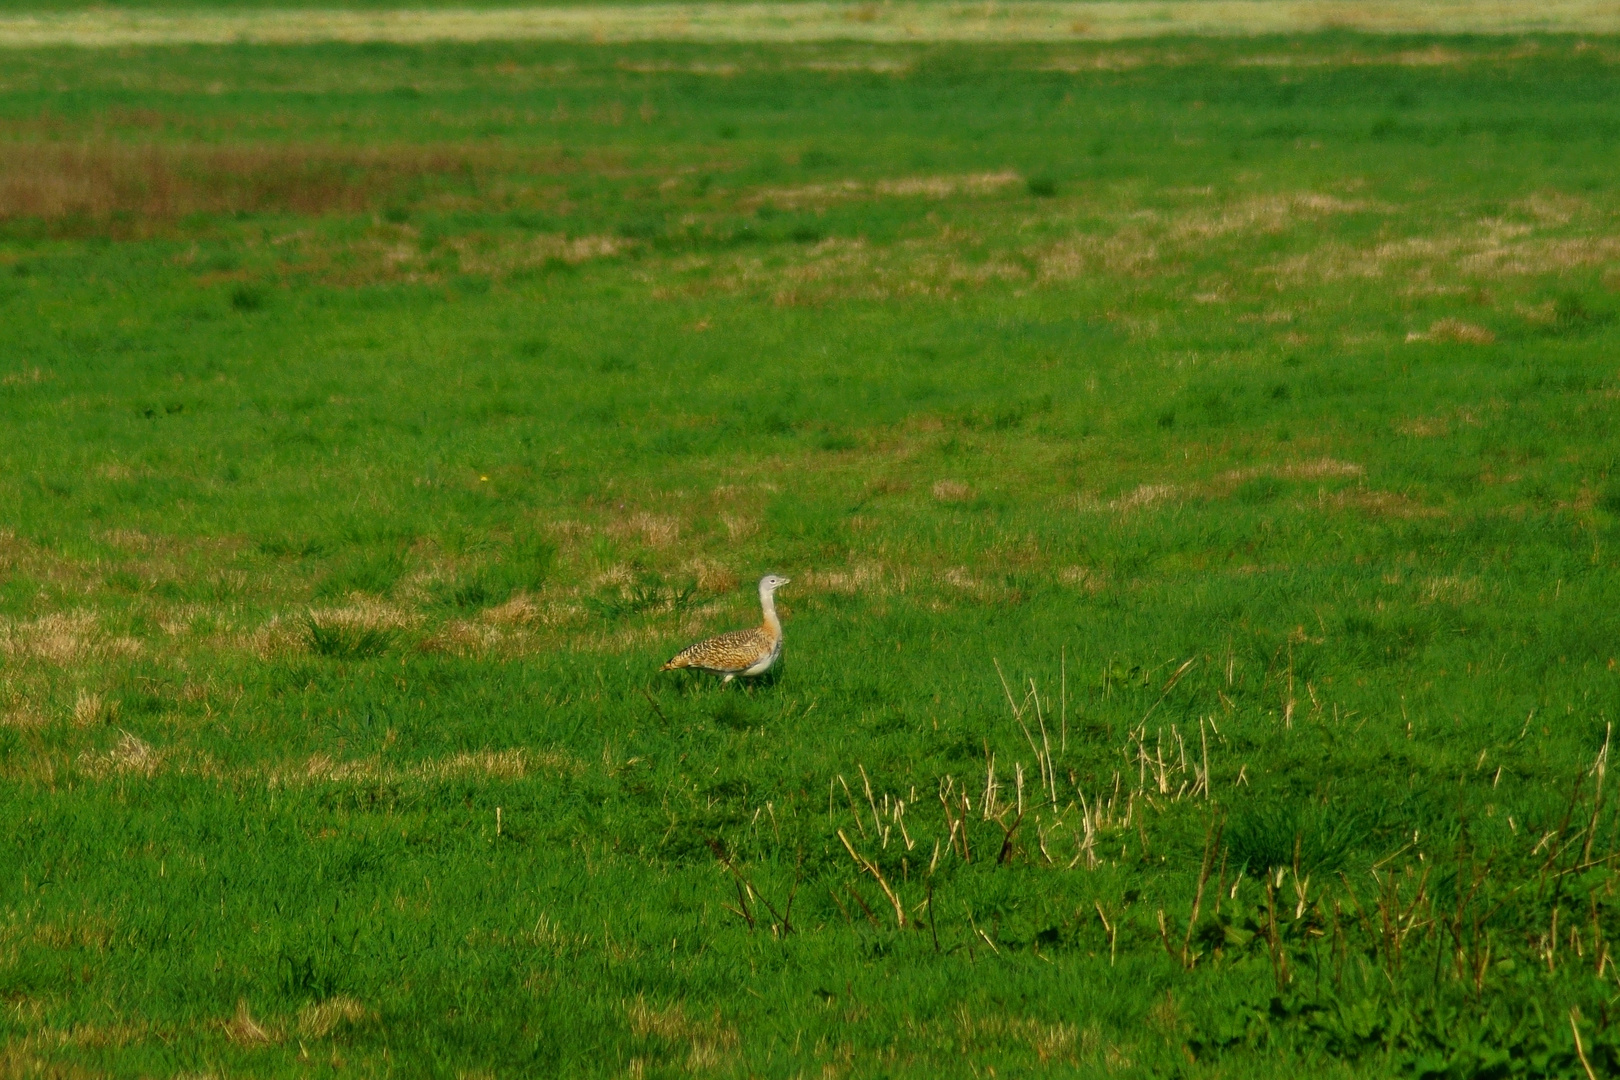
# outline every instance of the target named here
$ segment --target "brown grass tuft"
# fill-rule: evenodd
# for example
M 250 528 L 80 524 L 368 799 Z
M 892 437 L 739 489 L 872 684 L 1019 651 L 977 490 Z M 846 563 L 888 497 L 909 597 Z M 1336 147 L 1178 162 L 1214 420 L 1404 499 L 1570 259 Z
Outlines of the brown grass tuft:
M 470 753 L 459 753 L 449 758 L 425 761 L 413 771 L 416 775 L 424 779 L 441 780 L 468 777 L 483 777 L 512 780 L 526 777 L 534 767 L 545 767 L 552 771 L 571 771 L 579 764 L 561 752 L 535 754 L 520 748 L 502 751 L 483 750 Z
M 884 566 L 873 562 L 861 562 L 842 570 L 806 570 L 801 576 L 805 593 L 820 591 L 846 595 L 851 595 L 858 592 L 869 593 L 881 586 L 885 575 Z
M 968 501 L 973 498 L 974 493 L 972 488 L 962 482 L 951 480 L 942 480 L 933 485 L 932 492 L 934 498 L 939 501 L 947 503 L 959 503 Z
M 1369 516 L 1408 519 L 1437 518 L 1446 516 L 1446 512 L 1440 508 L 1424 506 L 1405 496 L 1394 492 L 1356 489 L 1324 495 L 1318 500 L 1322 506 L 1340 509 L 1357 510 Z
M 1305 479 L 1318 479 L 1322 478 L 1360 476 L 1366 473 L 1365 467 L 1355 463 L 1341 461 L 1330 458 L 1322 458 L 1313 461 L 1292 463 L 1280 466 L 1277 471 L 1278 475 L 1290 478 Z
M 1443 417 L 1424 417 L 1402 420 L 1395 425 L 1395 430 L 1400 434 L 1412 437 L 1423 438 L 1444 436 L 1450 434 L 1451 426 L 1449 420 Z
M 681 528 L 680 520 L 672 516 L 643 513 L 639 513 L 609 525 L 608 532 L 616 538 L 638 540 L 648 546 L 656 549 L 671 546 L 679 539 Z
M 1021 1043 L 1028 1045 L 1043 1063 L 1078 1065 L 1076 1053 L 1081 1040 L 1077 1026 L 1060 1022 L 1052 1023 L 1033 1018 L 1021 1018 L 995 1014 L 974 1016 L 965 1006 L 958 1008 L 955 1018 L 962 1054 L 972 1056 L 980 1051 Z
M 307 214 L 359 211 L 378 207 L 399 196 L 410 183 L 435 176 L 448 180 L 495 168 L 536 170 L 541 163 L 470 147 L 380 147 L 363 149 L 317 145 L 213 147 L 207 146 L 132 146 L 109 142 L 72 144 L 43 142 L 0 144 L 0 218 L 107 218 L 119 213 L 167 222 L 192 213 L 273 212 Z
M 0 380 L 0 385 L 11 386 L 36 385 L 54 378 L 54 373 L 36 366 L 6 373 Z
M 530 596 L 521 593 L 512 597 L 504 603 L 487 609 L 481 613 L 480 618 L 498 626 L 527 626 L 543 621 L 542 612 Z
M 1144 484 L 1114 500 L 1111 505 L 1116 509 L 1126 512 L 1146 507 L 1171 498 L 1176 494 L 1176 488 L 1171 485 L 1158 485 Z
M 1407 342 L 1424 341 L 1440 341 L 1467 344 L 1486 345 L 1494 343 L 1496 334 L 1488 329 L 1452 318 L 1446 318 L 1434 322 L 1426 333 L 1414 331 L 1409 333 L 1406 338 Z
M 114 722 L 118 714 L 120 704 L 116 701 L 108 701 L 97 693 L 80 691 L 76 697 L 72 717 L 76 727 L 90 727 Z
M 693 1072 L 713 1069 L 734 1055 L 740 1041 L 737 1031 L 723 1023 L 717 1010 L 709 1020 L 695 1020 L 687 1016 L 680 1002 L 661 1009 L 648 1005 L 644 997 L 639 996 L 625 1008 L 632 1033 L 641 1038 L 656 1037 L 672 1043 L 686 1043 L 689 1049 L 687 1068 Z
M 1483 590 L 1478 578 L 1453 576 L 1441 576 L 1427 579 L 1422 584 L 1422 599 L 1425 604 L 1441 603 L 1460 606 L 1477 602 Z
M 36 924 L 31 935 L 35 943 L 52 949 L 85 949 L 97 952 L 105 951 L 112 938 L 116 927 L 109 919 L 87 913 L 67 916 L 63 921 Z
M 435 652 L 466 657 L 483 655 L 499 647 L 503 640 L 500 626 L 489 622 L 457 619 L 445 622 L 439 629 L 418 646 L 421 651 L 431 653 Z
M 1106 576 L 1101 570 L 1079 566 L 1067 566 L 1059 570 L 1059 580 L 1068 585 L 1079 588 L 1092 595 L 1099 593 L 1108 587 Z
M 721 520 L 726 529 L 729 538 L 733 540 L 741 540 L 756 534 L 760 527 L 758 521 L 752 518 L 730 514 L 721 514 Z
M 148 777 L 155 775 L 162 766 L 166 755 L 129 731 L 121 731 L 120 738 L 114 747 L 104 753 L 86 752 L 80 754 L 78 761 L 79 768 L 86 774 L 97 778 L 113 774 L 138 775 Z
M 373 1018 L 374 1014 L 358 1001 L 350 997 L 339 995 L 317 1004 L 311 1003 L 300 1009 L 298 1016 L 298 1031 L 301 1036 L 313 1039 L 325 1038 L 341 1028 L 355 1026 Z
M 869 184 L 854 179 L 784 188 L 767 188 L 759 190 L 750 200 L 751 204 L 766 203 L 788 209 L 825 205 L 838 200 L 873 198 L 921 198 L 945 199 L 960 195 L 981 196 L 997 194 L 1022 182 L 1020 174 L 1010 171 L 993 173 L 892 178 Z
M 1208 240 L 1236 234 L 1277 232 L 1303 221 L 1310 221 L 1331 215 L 1361 212 L 1372 208 L 1367 204 L 1312 192 L 1246 198 L 1214 212 L 1196 211 L 1171 219 L 1166 234 L 1172 241 Z
M 364 784 L 443 781 L 461 779 L 517 780 L 541 771 L 557 775 L 576 775 L 584 770 L 584 763 L 561 750 L 534 751 L 516 748 L 505 750 L 485 750 L 459 753 L 448 758 L 428 759 L 411 766 L 394 766 L 376 759 L 335 760 L 328 755 L 317 753 L 299 765 L 270 770 L 265 776 L 271 787 L 292 787 L 314 782 L 343 782 Z
M 10 659 L 35 659 L 58 665 L 66 665 L 97 652 L 96 616 L 91 612 L 78 611 L 67 613 L 53 613 L 32 621 L 16 622 L 9 621 L 0 622 L 0 655 Z
M 12 707 L 7 707 L 0 715 L 0 726 L 20 730 L 38 729 L 49 724 L 49 718 L 25 702 Z
M 1315 460 L 1291 462 L 1236 469 L 1223 474 L 1222 479 L 1231 482 L 1240 482 L 1263 476 L 1300 480 L 1343 478 L 1365 475 L 1365 467 L 1355 463 L 1325 457 Z
M 702 558 L 690 561 L 685 568 L 695 579 L 700 589 L 706 592 L 720 594 L 729 593 L 739 586 L 739 576 L 729 568 Z
M 246 1047 L 259 1047 L 271 1045 L 282 1040 L 280 1033 L 264 1027 L 252 1017 L 246 999 L 239 999 L 234 1016 L 229 1020 L 221 1023 L 229 1039 L 239 1045 Z

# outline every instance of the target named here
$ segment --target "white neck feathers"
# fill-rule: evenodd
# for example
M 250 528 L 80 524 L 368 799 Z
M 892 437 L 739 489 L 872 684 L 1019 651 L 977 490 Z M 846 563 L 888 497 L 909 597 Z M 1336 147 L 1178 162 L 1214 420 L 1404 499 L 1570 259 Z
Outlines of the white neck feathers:
M 762 584 L 759 593 L 764 619 L 764 625 L 770 630 L 773 635 L 780 636 L 782 631 L 781 624 L 776 611 L 774 601 L 774 591 Z

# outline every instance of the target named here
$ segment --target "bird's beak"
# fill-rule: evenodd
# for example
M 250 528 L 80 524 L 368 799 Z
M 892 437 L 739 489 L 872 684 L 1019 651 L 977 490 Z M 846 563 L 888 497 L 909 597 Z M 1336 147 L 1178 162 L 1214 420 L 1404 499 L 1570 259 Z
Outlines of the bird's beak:
M 782 578 L 779 583 L 779 586 L 782 585 L 790 584 L 792 579 Z

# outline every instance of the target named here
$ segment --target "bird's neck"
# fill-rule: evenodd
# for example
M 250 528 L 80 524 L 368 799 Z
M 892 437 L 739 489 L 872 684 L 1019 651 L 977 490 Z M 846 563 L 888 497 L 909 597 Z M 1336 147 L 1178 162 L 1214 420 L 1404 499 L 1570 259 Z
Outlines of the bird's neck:
M 775 608 L 774 599 L 774 594 L 771 590 L 760 589 L 760 599 L 762 607 L 765 627 L 775 636 L 780 636 L 782 632 L 781 624 Z

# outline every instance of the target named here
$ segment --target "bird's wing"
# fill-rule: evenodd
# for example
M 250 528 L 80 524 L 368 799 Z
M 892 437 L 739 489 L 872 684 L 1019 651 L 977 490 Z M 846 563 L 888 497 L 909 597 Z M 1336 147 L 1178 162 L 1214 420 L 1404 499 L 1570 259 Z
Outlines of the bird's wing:
M 692 667 L 722 671 L 736 671 L 745 669 L 758 661 L 771 651 L 772 641 L 769 634 L 760 627 L 728 633 L 694 644 L 680 652 L 665 665 L 666 669 Z

